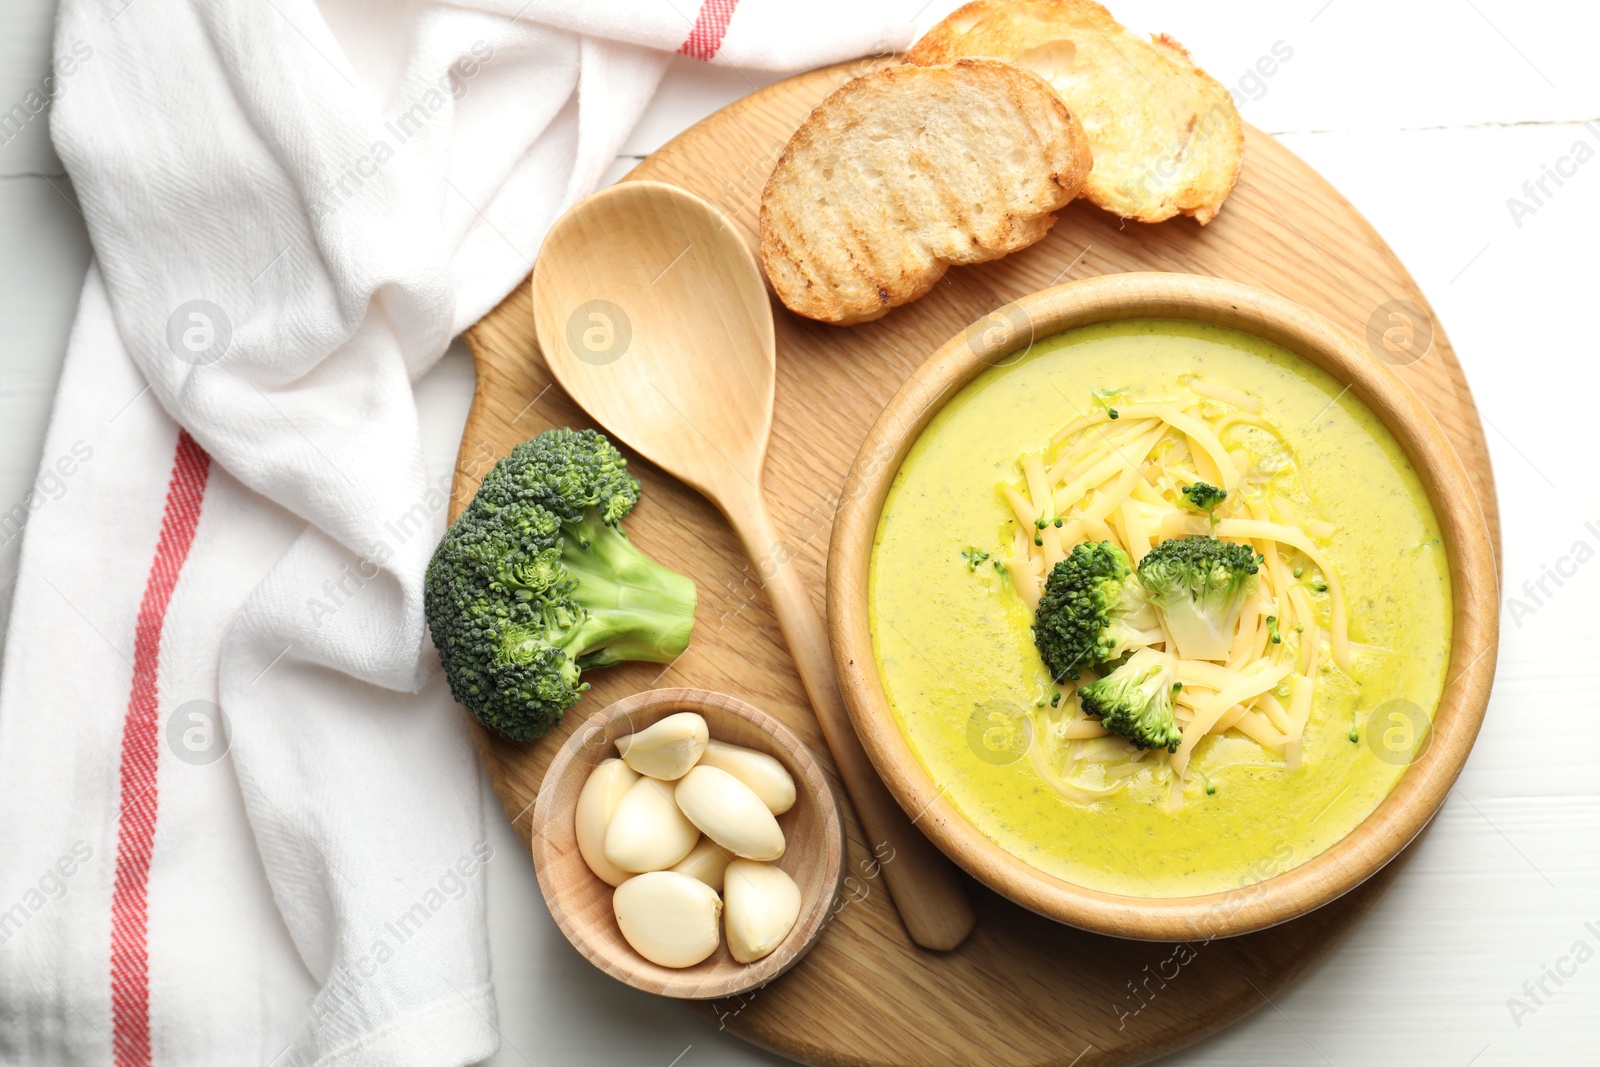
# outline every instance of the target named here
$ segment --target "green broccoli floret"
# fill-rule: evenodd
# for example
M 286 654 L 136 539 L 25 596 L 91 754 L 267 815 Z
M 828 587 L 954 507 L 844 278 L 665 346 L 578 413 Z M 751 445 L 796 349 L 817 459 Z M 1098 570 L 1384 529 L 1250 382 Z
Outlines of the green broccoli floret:
M 1247 546 L 1207 536 L 1190 536 L 1166 540 L 1156 545 L 1140 562 L 1137 575 L 1151 601 L 1161 612 L 1179 655 L 1187 659 L 1226 660 L 1244 603 L 1254 586 L 1262 558 Z
M 1135 577 L 1127 554 L 1110 542 L 1082 542 L 1052 569 L 1035 614 L 1033 633 L 1042 658 L 1055 682 L 1078 677 L 1081 668 L 1111 661 L 1132 648 L 1147 645 L 1158 638 L 1156 617 Z
M 1182 487 L 1181 492 L 1196 508 L 1210 513 L 1227 498 L 1227 491 L 1203 481 L 1198 481 L 1193 484 Z
M 961 551 L 961 556 L 966 562 L 970 572 L 975 572 L 979 564 L 989 559 L 989 553 L 976 547 L 969 547 Z
M 1174 752 L 1183 740 L 1173 712 L 1174 674 L 1171 657 L 1158 652 L 1142 649 L 1107 676 L 1078 689 L 1084 711 L 1098 717 L 1106 730 L 1123 737 L 1141 749 L 1162 748 Z
M 1181 493 L 1194 507 L 1206 513 L 1213 529 L 1216 524 L 1215 510 L 1226 500 L 1228 494 L 1226 490 L 1202 481 L 1198 481 L 1193 484 L 1181 487 Z
M 697 597 L 693 580 L 653 561 L 630 543 L 618 525 L 640 498 L 639 485 L 626 471 L 626 460 L 602 434 L 558 429 L 519 445 L 485 477 L 473 501 L 446 532 L 426 569 L 424 611 L 454 697 L 487 726 L 515 740 L 544 736 L 588 686 L 579 679 L 584 669 L 630 660 L 669 663 L 685 650 L 691 634 Z

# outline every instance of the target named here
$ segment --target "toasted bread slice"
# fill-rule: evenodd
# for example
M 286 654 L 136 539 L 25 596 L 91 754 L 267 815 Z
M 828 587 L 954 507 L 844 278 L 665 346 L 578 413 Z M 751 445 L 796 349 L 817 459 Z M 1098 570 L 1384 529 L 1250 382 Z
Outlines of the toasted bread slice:
M 760 250 L 767 276 L 783 303 L 798 314 L 842 326 L 874 319 L 930 290 L 950 265 L 990 261 L 1040 240 L 1055 221 L 1052 213 L 1076 197 L 1093 162 L 1083 131 L 1052 88 L 1036 75 L 1003 62 L 964 59 L 952 65 L 888 67 L 849 82 L 818 106 L 790 139 L 764 189 L 760 211 Z
M 1095 163 L 1083 195 L 1100 207 L 1127 218 L 1153 223 L 1181 214 L 1194 216 L 1202 225 L 1212 220 L 1233 188 L 1241 167 L 1244 143 L 1242 122 L 1227 89 L 1193 64 L 1184 48 L 1162 34 L 1147 41 L 1119 25 L 1104 7 L 1089 0 L 977 0 L 956 10 L 915 43 L 906 61 L 915 64 L 945 64 L 967 55 L 1005 59 L 1043 75 L 1056 89 L 1089 135 Z

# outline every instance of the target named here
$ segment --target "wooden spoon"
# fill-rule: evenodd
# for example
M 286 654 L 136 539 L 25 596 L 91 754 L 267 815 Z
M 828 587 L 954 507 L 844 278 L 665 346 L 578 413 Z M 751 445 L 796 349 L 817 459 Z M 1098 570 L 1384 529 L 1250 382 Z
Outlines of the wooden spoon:
M 765 508 L 760 481 L 772 424 L 775 369 L 774 328 L 767 294 L 752 252 L 715 207 L 674 185 L 628 180 L 577 204 L 553 225 L 540 251 L 532 287 L 536 332 L 547 365 L 569 394 L 610 432 L 657 465 L 702 493 L 725 513 L 757 567 L 842 780 L 879 860 L 885 881 L 913 942 L 932 949 L 952 949 L 966 937 L 976 920 L 955 868 L 913 825 L 879 779 L 853 729 L 834 674 L 824 624 Z

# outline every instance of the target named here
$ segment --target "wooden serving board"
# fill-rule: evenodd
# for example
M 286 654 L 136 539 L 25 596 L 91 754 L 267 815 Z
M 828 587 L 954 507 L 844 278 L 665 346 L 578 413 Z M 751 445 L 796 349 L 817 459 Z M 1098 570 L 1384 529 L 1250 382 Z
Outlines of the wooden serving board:
M 1051 923 L 972 884 L 979 921 L 974 935 L 953 954 L 927 953 L 909 944 L 882 886 L 872 852 L 851 818 L 845 902 L 813 952 L 793 971 L 753 995 L 701 1008 L 734 1034 L 800 1061 L 835 1064 L 1134 1064 L 1187 1045 L 1254 1011 L 1320 960 L 1374 904 L 1406 860 L 1403 856 L 1358 890 L 1310 915 L 1265 933 L 1182 946 L 1110 939 Z M 845 330 L 798 319 L 774 302 L 778 356 L 776 415 L 766 480 L 774 513 L 821 605 L 830 526 L 847 471 L 870 424 L 908 375 L 947 338 L 1018 296 L 1076 278 L 1136 270 L 1191 272 L 1237 280 L 1292 297 L 1360 336 L 1397 329 L 1385 354 L 1437 417 L 1474 481 L 1497 544 L 1498 524 L 1485 438 L 1461 371 L 1419 288 L 1370 225 L 1328 183 L 1271 138 L 1250 128 L 1243 178 L 1218 219 L 1205 229 L 1184 218 L 1157 225 L 1126 224 L 1080 200 L 1065 210 L 1047 240 L 994 264 L 952 270 L 930 295 L 873 323 Z M 587 713 L 626 695 L 659 685 L 696 686 L 732 693 L 780 717 L 825 761 L 828 757 L 755 572 L 717 511 L 690 490 L 635 460 L 645 497 L 626 525 L 631 537 L 652 557 L 695 578 L 701 593 L 696 632 L 689 651 L 669 668 L 633 663 L 587 675 L 595 687 L 551 737 L 525 746 L 478 733 L 479 750 L 508 816 L 529 841 L 528 813 L 551 755 Z M 678 184 L 720 205 L 753 245 L 761 187 L 788 137 L 813 106 L 871 62 L 815 71 L 763 89 L 695 125 L 642 163 L 631 175 Z M 484 472 L 514 445 L 548 427 L 591 423 L 548 377 L 534 342 L 530 289 L 526 283 L 466 334 L 477 366 L 477 389 L 458 460 L 452 515 L 470 498 Z

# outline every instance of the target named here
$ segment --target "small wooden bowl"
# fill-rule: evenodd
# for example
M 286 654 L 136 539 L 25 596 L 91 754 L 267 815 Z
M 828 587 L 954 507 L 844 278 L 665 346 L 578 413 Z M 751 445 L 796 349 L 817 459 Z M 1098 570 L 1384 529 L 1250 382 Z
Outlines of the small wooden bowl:
M 813 946 L 831 916 L 844 874 L 844 837 L 840 811 L 830 785 L 819 764 L 793 733 L 774 717 L 734 697 L 708 690 L 673 688 L 648 691 L 620 700 L 594 714 L 571 736 L 552 761 L 544 777 L 532 813 L 532 853 L 538 880 L 549 910 L 571 943 L 596 967 L 620 981 L 644 991 L 680 999 L 710 1000 L 737 995 L 767 984 L 796 963 Z M 788 844 L 777 864 L 799 885 L 802 897 L 801 913 L 788 937 L 772 953 L 748 965 L 733 960 L 724 941 L 713 955 L 691 969 L 664 968 L 641 957 L 623 939 L 612 910 L 613 888 L 592 873 L 577 848 L 574 815 L 578 795 L 591 770 L 604 759 L 616 756 L 615 738 L 643 729 L 671 713 L 690 710 L 704 716 L 712 738 L 768 753 L 781 761 L 796 781 L 796 804 L 777 819 Z
M 1401 379 L 1353 337 L 1299 304 L 1241 284 L 1184 274 L 1130 273 L 1071 283 L 1024 297 L 974 324 L 941 347 L 891 400 L 859 449 L 832 532 L 827 581 L 829 634 L 844 698 L 867 751 L 897 800 L 938 846 L 976 878 L 1019 904 L 1058 921 L 1113 936 L 1159 940 L 1186 940 L 1243 934 L 1292 919 L 1337 898 L 1375 873 L 1414 838 L 1438 809 L 1465 762 L 1481 723 L 1491 687 L 1498 636 L 1497 571 L 1486 523 L 1464 468 L 1432 417 Z M 1336 845 L 1284 873 L 1228 892 L 1176 898 L 1142 898 L 1091 890 L 1045 873 L 995 844 L 958 812 L 920 763 L 894 720 L 879 678 L 868 622 L 868 575 L 878 520 L 889 489 L 909 449 L 942 406 L 983 371 L 1020 356 L 1037 340 L 1078 326 L 1138 318 L 1168 318 L 1215 324 L 1267 339 L 1337 377 L 1383 422 L 1401 445 L 1425 486 L 1447 549 L 1453 596 L 1453 643 L 1444 692 L 1433 718 L 1430 743 L 1371 815 Z

